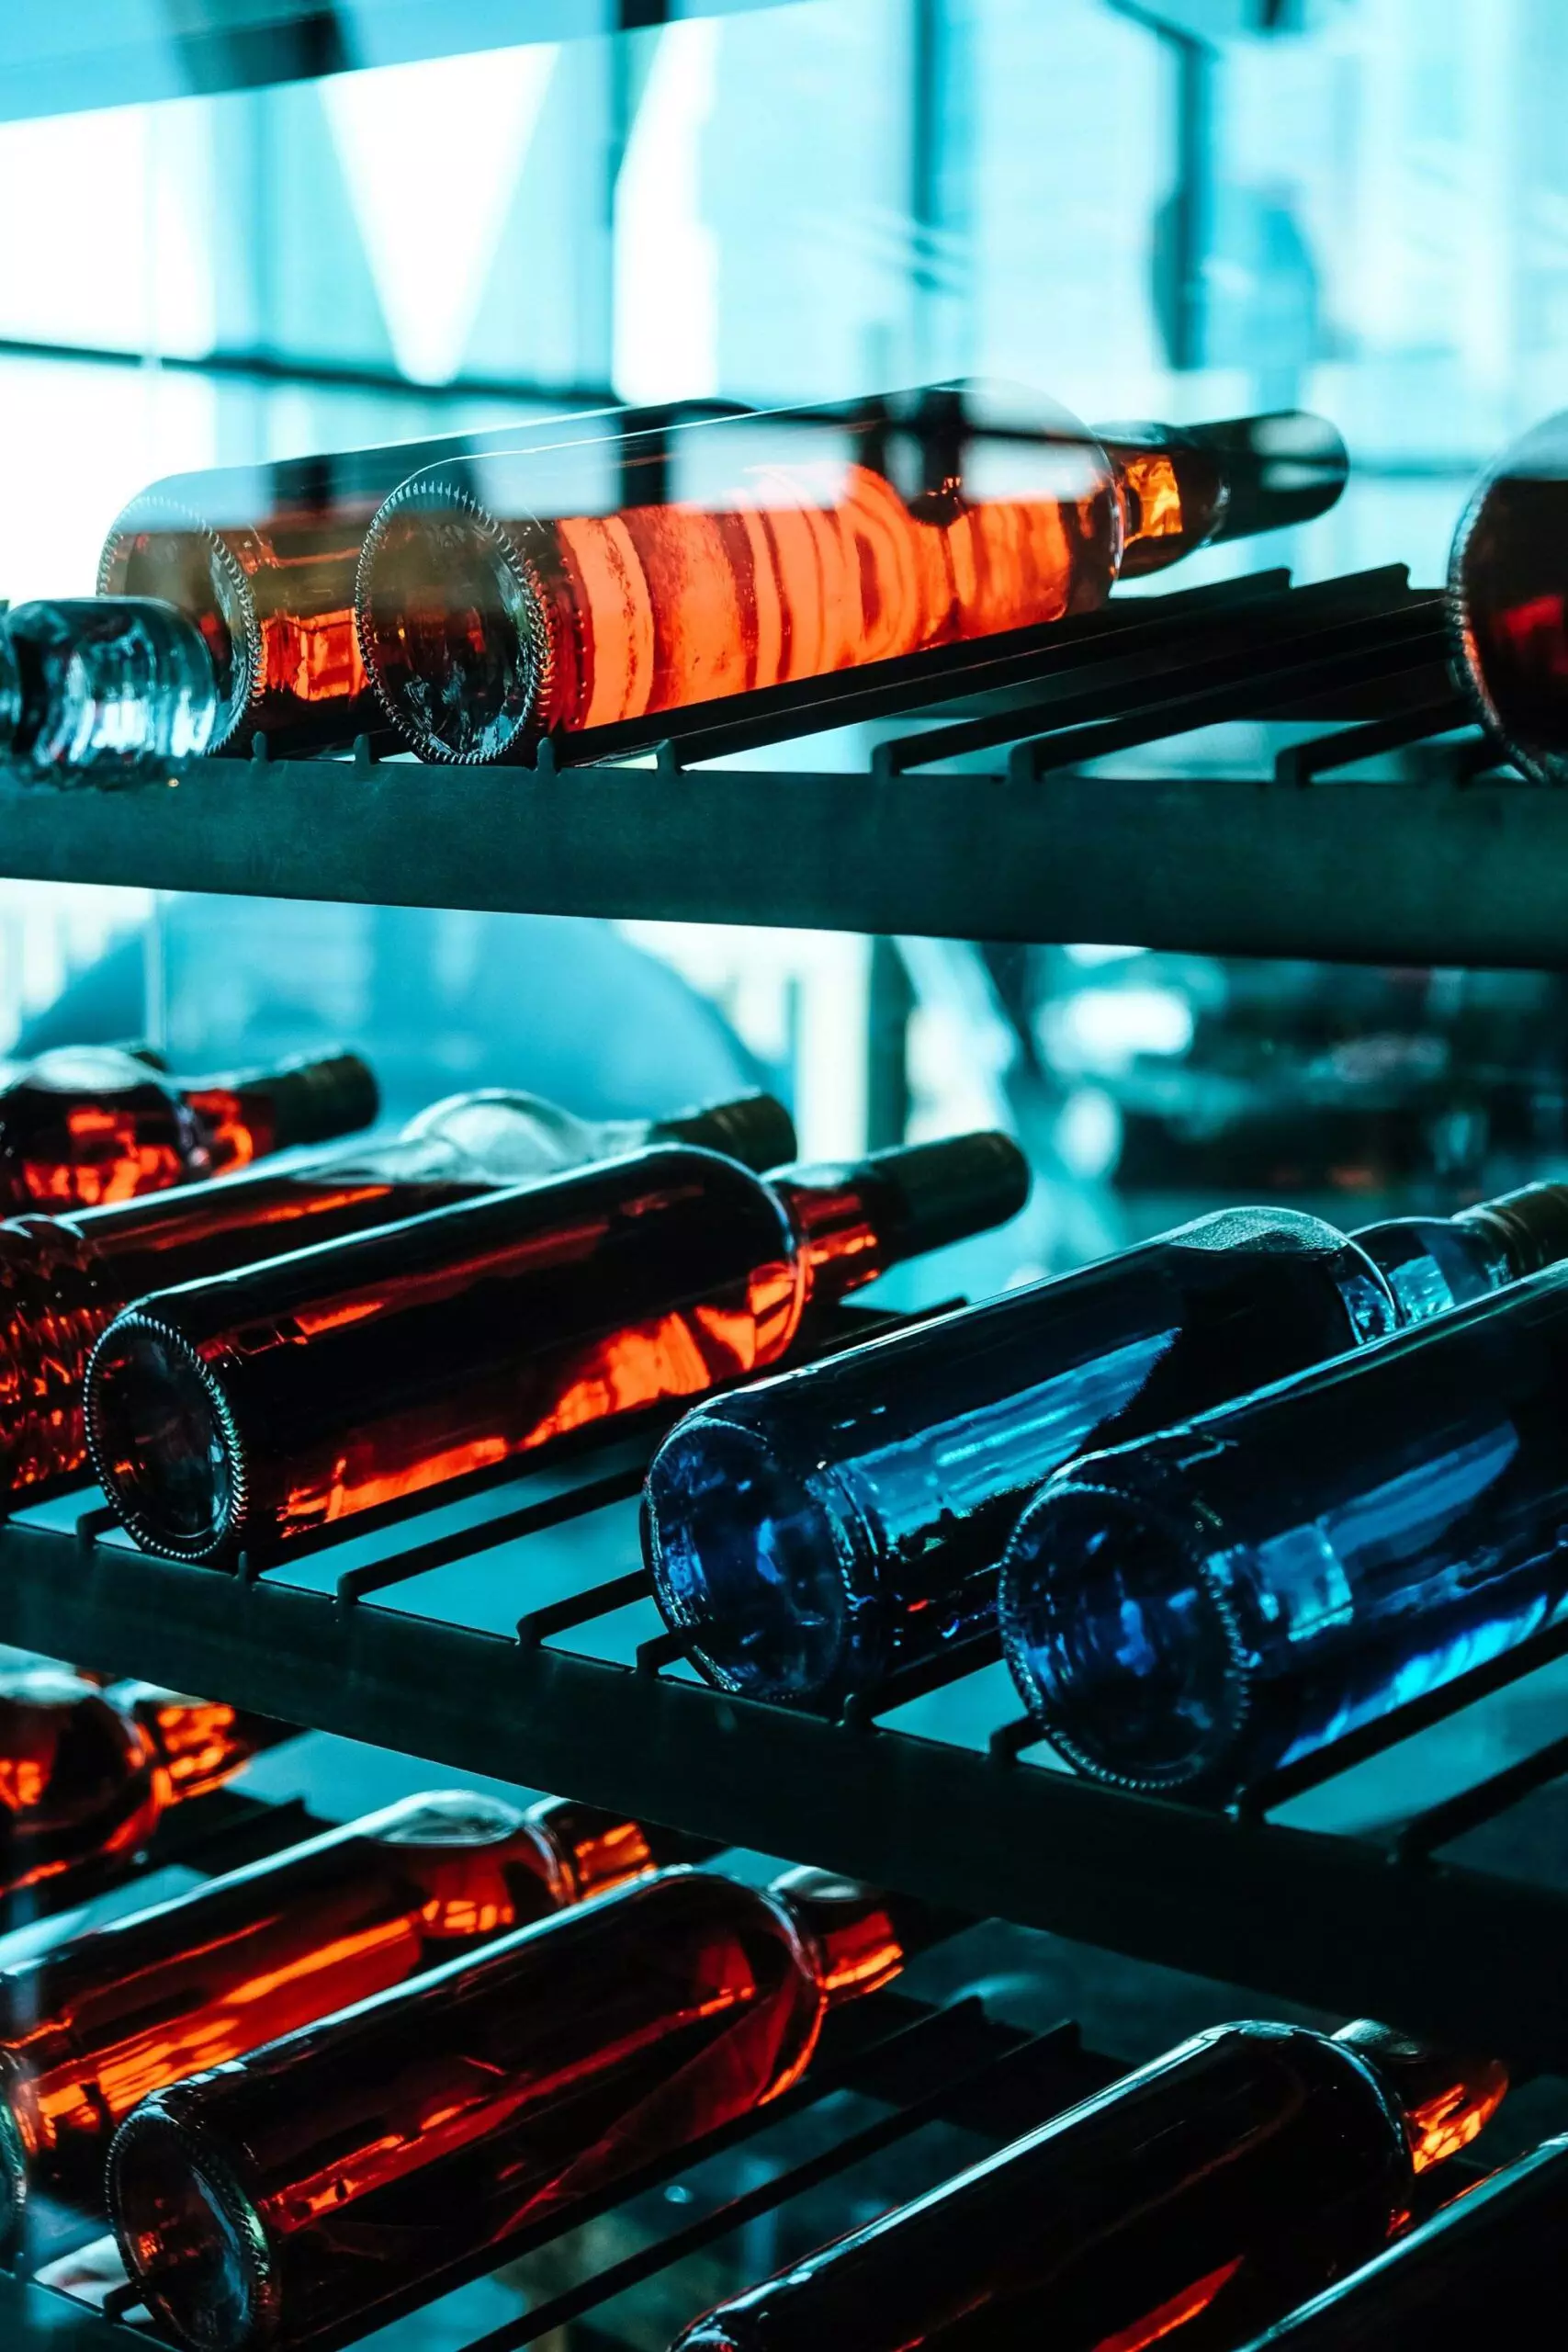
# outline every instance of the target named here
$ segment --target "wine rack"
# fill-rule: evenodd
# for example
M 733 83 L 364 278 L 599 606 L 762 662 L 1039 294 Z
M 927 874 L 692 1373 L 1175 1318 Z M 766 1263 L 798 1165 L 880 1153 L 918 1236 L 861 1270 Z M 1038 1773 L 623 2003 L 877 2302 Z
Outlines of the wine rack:
M 1568 798 L 1503 774 L 1450 678 L 1444 599 L 1395 567 L 1298 588 L 1281 572 L 1122 603 L 1077 621 L 693 708 L 599 734 L 577 751 L 547 743 L 534 768 L 425 767 L 364 740 L 351 759 L 197 761 L 148 786 L 63 795 L 0 777 L 0 861 L 10 876 L 389 904 L 783 925 L 994 940 L 1131 939 L 1156 948 L 1413 964 L 1555 967 L 1568 939 Z M 1238 720 L 1253 722 L 1267 764 L 1254 773 L 1193 774 L 1133 757 L 1173 736 Z
M 595 741 L 582 764 L 548 744 L 533 769 L 424 769 L 368 741 L 340 761 L 201 761 L 135 791 L 57 793 L 0 777 L 0 865 L 10 876 L 331 899 L 784 924 L 991 939 L 1127 939 L 1184 950 L 1416 963 L 1556 966 L 1568 938 L 1568 798 L 1504 775 L 1451 684 L 1444 600 L 1393 569 L 1300 588 L 1283 573 L 1122 603 L 1085 620 L 685 712 Z M 952 1654 L 836 1722 L 721 1694 L 703 1684 L 653 1608 L 637 1543 L 636 1498 L 659 1428 L 650 1424 L 360 1517 L 231 1576 L 131 1550 L 92 1490 L 20 1504 L 0 1529 L 0 1639 L 111 1673 L 142 1675 L 445 1766 L 629 1810 L 701 1838 L 873 1877 L 968 1917 L 992 1916 L 1339 2016 L 1365 2012 L 1546 2072 L 1568 2073 L 1559 1953 L 1568 1932 L 1568 1881 L 1539 1864 L 1553 1838 L 1513 1834 L 1522 1810 L 1568 1804 L 1568 1746 L 1550 1685 L 1568 1632 L 1550 1633 L 1216 1812 L 1120 1794 L 1072 1779 L 1032 1737 L 999 1662 L 982 1648 Z M 789 2113 L 866 2085 L 882 2104 L 872 2120 L 608 2264 L 591 2287 L 546 2294 L 465 2352 L 513 2352 L 701 2245 L 938 2115 L 964 2114 L 999 2138 L 1020 2084 L 1035 2116 L 1105 2077 L 1067 2030 L 1026 2042 L 969 2002 L 928 2010 L 890 1991 L 846 2015 Z M 113 2291 L 100 2313 L 23 2275 L 0 2280 L 0 2342 L 99 2352 L 149 2337 Z M 1246 775 L 1174 771 L 1157 749 L 1170 735 L 1252 721 L 1267 763 Z M 309 1825 L 218 1799 L 209 1865 Z M 1412 1794 L 1384 1818 L 1358 1812 L 1357 1771 L 1379 1756 Z

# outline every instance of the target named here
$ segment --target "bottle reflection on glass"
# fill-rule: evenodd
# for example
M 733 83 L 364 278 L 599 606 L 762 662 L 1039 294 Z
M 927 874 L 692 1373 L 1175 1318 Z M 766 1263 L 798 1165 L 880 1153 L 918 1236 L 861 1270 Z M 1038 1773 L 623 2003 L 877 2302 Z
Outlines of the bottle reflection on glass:
M 815 1871 L 790 1872 L 765 1890 L 677 1870 L 519 1934 L 225 2066 L 155 2094 L 122 2124 L 109 2155 L 109 2205 L 126 2266 L 159 2321 L 189 2352 L 261 2352 L 374 2324 L 378 2305 L 437 2288 L 454 2269 L 502 2248 L 533 2222 L 569 2227 L 573 2205 L 776 2097 L 803 2074 L 829 2007 L 886 1984 L 902 1967 L 908 1927 L 884 1896 Z
M 144 1844 L 169 1807 L 218 1787 L 278 1735 L 278 1727 L 223 1703 L 197 1701 L 137 1682 L 99 1687 L 62 1668 L 44 1668 L 0 1676 L 0 1893 L 13 1894 L 82 1867 L 133 1854 Z
M 453 762 L 525 758 L 540 741 L 1058 619 L 1100 606 L 1119 575 L 1152 572 L 1202 544 L 1304 520 L 1333 504 L 1347 475 L 1344 444 L 1324 421 L 1295 413 L 1188 429 L 1135 424 L 1096 435 L 1048 403 L 1030 402 L 1031 429 L 1009 431 L 1021 487 L 1016 495 L 974 495 L 963 477 L 967 446 L 985 446 L 994 391 L 975 384 L 942 386 L 848 408 L 705 420 L 654 435 L 623 429 L 617 451 L 618 503 L 608 512 L 573 512 L 547 450 L 411 471 L 367 533 L 355 595 L 360 657 L 388 718 L 423 759 Z M 727 480 L 727 495 L 674 499 L 667 488 L 671 464 Z M 797 435 L 837 428 L 837 454 L 804 455 Z M 919 485 L 898 486 L 901 441 L 919 450 Z
M 200 634 L 183 613 L 148 596 L 35 601 L 12 608 L 0 622 L 0 751 L 14 779 L 26 783 L 114 785 L 146 781 L 178 762 L 201 754 L 211 741 L 217 712 L 217 690 L 212 663 Z
M 112 1046 L 54 1048 L 15 1069 L 0 1086 L 0 1197 L 13 1210 L 31 1205 L 88 1209 L 241 1168 L 270 1151 L 329 1139 L 371 1124 L 378 1109 L 376 1081 L 367 1064 L 353 1054 L 294 1058 L 273 1069 L 176 1082 L 137 1055 Z
M 678 1424 L 652 1463 L 646 1493 L 645 1546 L 662 1614 L 694 1637 L 694 1657 L 716 1683 L 750 1695 L 829 1708 L 963 1640 L 995 1631 L 998 1563 L 1019 1514 L 1041 1482 L 1076 1454 L 1137 1437 L 1323 1361 L 1529 1272 L 1568 1248 L 1568 1191 L 1541 1185 L 1453 1219 L 1400 1220 L 1348 1237 L 1325 1222 L 1280 1208 L 1222 1212 L 1098 1264 L 994 1299 L 702 1405 Z
M 101 2210 L 105 2155 L 114 2128 L 145 2096 L 416 1976 L 502 1934 L 650 1873 L 671 1842 L 625 1818 L 555 1799 L 524 1812 L 486 1795 L 450 1792 L 416 1795 L 65 1942 L 0 1973 L 0 2188 L 11 2197 L 0 2234 L 15 2240 L 28 2195 L 39 2189 Z
M 1024 1204 L 1028 1163 L 1004 1136 L 978 1135 L 884 1151 L 848 1168 L 786 1167 L 765 1180 L 709 1151 L 668 1146 L 137 1301 L 99 1340 L 89 1368 L 86 1411 L 93 1462 L 124 1525 L 147 1547 L 200 1560 L 271 1552 L 325 1524 L 541 1449 L 579 1430 L 710 1389 L 778 1360 L 814 1318 L 896 1262 L 1006 1220 Z
M 1005 1645 L 1020 1690 L 1055 1747 L 1082 1770 L 1120 1786 L 1217 1800 L 1387 1715 L 1560 1622 L 1568 1607 L 1568 1555 L 1561 1544 L 1568 1472 L 1561 1434 L 1568 1402 L 1568 1266 L 1561 1266 L 1371 1350 L 1138 1443 L 1081 1459 L 1053 1479 L 1021 1520 L 1003 1566 L 1001 1611 Z
M 422 1114 L 399 1136 L 324 1164 L 268 1167 L 70 1216 L 13 1217 L 0 1227 L 0 1493 L 14 1494 L 66 1481 L 83 1473 L 88 1459 L 82 1396 L 91 1348 L 130 1301 L 174 1283 L 205 1279 L 280 1252 L 391 1223 L 655 1138 L 694 1142 L 761 1169 L 790 1157 L 795 1142 L 788 1114 L 767 1094 L 751 1094 L 649 1123 L 586 1123 L 534 1095 L 489 1091 L 452 1097 Z M 58 1160 L 44 1160 L 40 1182 L 58 1180 Z M 48 1102 L 42 1107 L 58 1148 L 58 1116 Z
M 1563 556 L 1568 536 L 1568 410 L 1541 422 L 1503 454 L 1475 492 L 1456 535 L 1450 567 L 1450 600 L 1461 674 L 1483 721 L 1524 774 L 1540 783 L 1568 782 L 1568 575 Z
M 1139 2352 L 1156 2342 L 1217 2352 L 1374 2254 L 1407 2222 L 1416 2175 L 1472 2141 L 1505 2095 L 1507 2076 L 1495 2063 L 1453 2063 L 1366 2021 L 1330 2036 L 1271 2023 L 1223 2025 L 1187 2042 L 921 2198 L 707 2313 L 681 2338 L 676 2352 L 818 2352 L 821 2346 L 853 2343 L 859 2352 L 1041 2342 L 1055 2352 Z
M 1461 2194 L 1424 2225 L 1257 2340 L 1247 2352 L 1469 2352 L 1484 2342 L 1523 2345 L 1550 2341 L 1568 2291 L 1568 2138 L 1556 2138 Z

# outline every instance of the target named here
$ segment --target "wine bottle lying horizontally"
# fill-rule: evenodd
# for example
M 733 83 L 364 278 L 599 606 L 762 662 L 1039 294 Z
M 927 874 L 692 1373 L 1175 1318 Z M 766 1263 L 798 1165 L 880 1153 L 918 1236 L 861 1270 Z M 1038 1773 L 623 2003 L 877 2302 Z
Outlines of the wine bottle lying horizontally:
M 622 431 L 607 498 L 584 503 L 572 456 L 521 447 L 415 472 L 389 499 L 366 536 L 355 595 L 359 653 L 389 719 L 423 758 L 438 761 L 522 759 L 547 735 L 589 731 L 684 707 L 1053 621 L 1100 606 L 1119 577 L 1153 572 L 1203 544 L 1308 520 L 1334 504 L 1348 463 L 1333 426 L 1297 412 L 1187 428 L 1130 424 L 1095 434 L 1054 406 L 976 384 L 952 384 L 834 409 L 705 419 L 659 434 Z M 986 449 L 987 492 L 978 496 L 965 479 L 973 448 Z M 1016 488 L 995 489 L 998 465 Z
M 379 2304 L 426 2290 L 542 2219 L 569 2227 L 573 2204 L 781 2094 L 807 2067 L 829 2007 L 888 1983 L 929 1926 L 925 1913 L 814 1871 L 790 1872 L 763 1890 L 679 1869 L 521 1932 L 228 2064 L 154 2094 L 121 2124 L 108 2160 L 109 2209 L 129 2272 L 159 2320 L 190 2352 L 257 2352 L 374 2323 Z
M 1418 2229 L 1258 2340 L 1248 2352 L 1472 2352 L 1481 2343 L 1546 2345 L 1557 2335 L 1568 2290 L 1568 2137 L 1545 2143 L 1459 2196 Z
M 1325 1221 L 1277 1207 L 1218 1213 L 1095 1265 L 1029 1286 L 710 1402 L 681 1421 L 657 1454 L 648 1480 L 644 1537 L 659 1604 L 670 1623 L 693 1634 L 694 1659 L 716 1683 L 750 1695 L 830 1708 L 964 1638 L 995 1631 L 998 1563 L 1020 1512 L 1043 1480 L 1076 1454 L 1155 1430 L 1514 1280 L 1568 1252 L 1568 1187 L 1534 1186 L 1451 1219 L 1421 1218 L 1378 1225 L 1350 1238 Z
M 1483 721 L 1524 774 L 1537 781 L 1562 784 L 1568 776 L 1568 411 L 1543 421 L 1509 447 L 1483 479 L 1461 520 L 1450 554 L 1450 586 L 1460 674 Z
M 0 1676 L 0 1892 L 7 1894 L 141 1849 L 169 1807 L 216 1788 L 280 1734 L 283 1727 L 225 1704 L 191 1699 L 136 1681 L 100 1687 L 61 1668 L 41 1665 Z
M 54 1048 L 15 1069 L 0 1086 L 0 1199 L 10 1211 L 30 1207 L 80 1209 L 118 1203 L 243 1168 L 258 1158 L 287 1148 L 321 1142 L 371 1125 L 379 1108 L 377 1083 L 367 1063 L 352 1053 L 293 1057 L 271 1069 L 176 1080 L 132 1052 L 113 1046 Z
M 428 465 L 520 445 L 592 443 L 626 424 L 651 424 L 694 412 L 691 403 L 661 409 L 592 411 L 542 417 L 500 429 L 182 473 L 159 480 L 135 498 L 112 525 L 98 566 L 99 607 L 115 598 L 131 608 L 167 599 L 202 639 L 217 684 L 209 750 L 241 752 L 261 740 L 272 750 L 295 754 L 343 744 L 385 723 L 359 658 L 354 618 L 355 581 L 365 533 L 383 499 L 412 473 Z M 578 461 L 586 484 L 599 481 L 605 461 L 598 450 Z M 722 413 L 725 403 L 699 403 L 700 413 Z
M 687 1141 L 760 1168 L 776 1165 L 793 1154 L 795 1136 L 786 1111 L 770 1097 L 756 1093 L 651 1122 L 586 1122 L 533 1095 L 486 1091 L 450 1098 L 421 1114 L 393 1139 L 362 1146 L 351 1158 L 265 1169 L 74 1215 L 12 1218 L 0 1229 L 0 1496 L 65 1482 L 84 1472 L 88 1457 L 82 1396 L 91 1349 L 102 1331 L 131 1300 L 177 1283 L 208 1278 L 280 1251 L 374 1227 L 656 1140 Z
M 99 1340 L 88 1373 L 86 1417 L 94 1465 L 126 1528 L 146 1547 L 197 1561 L 269 1553 L 327 1523 L 540 1449 L 584 1428 L 694 1395 L 779 1360 L 804 1327 L 892 1264 L 1011 1217 L 1028 1194 L 1028 1163 L 1005 1136 L 983 1134 L 884 1151 L 849 1167 L 784 1167 L 766 1180 L 715 1154 L 680 1146 L 659 1148 L 139 1300 Z
M 942 2186 L 712 2311 L 679 2339 L 677 2352 L 808 2352 L 852 2344 L 857 2352 L 904 2352 L 904 2347 L 1040 2344 L 1058 2352 L 1136 2352 L 1157 2342 L 1177 2352 L 1228 2346 L 1373 2255 L 1408 2221 L 1416 2176 L 1472 2141 L 1506 2091 L 1506 2074 L 1494 2062 L 1453 2062 L 1363 2020 L 1333 2036 L 1267 2022 L 1222 2025 L 1186 2042 Z
M 218 711 L 218 686 L 209 650 L 190 618 L 165 603 L 148 597 L 102 597 L 31 602 L 13 608 L 0 619 L 0 756 L 11 779 L 25 784 L 112 786 L 144 782 L 165 772 L 169 763 L 201 754 L 211 741 Z
M 1217 1800 L 1389 1714 L 1561 1621 L 1568 1605 L 1568 1554 L 1561 1538 L 1568 1494 L 1568 1265 L 1557 1265 L 1495 1296 L 1150 1439 L 1078 1460 L 1054 1478 L 1021 1520 L 1004 1563 L 1000 1607 L 1005 1645 L 1020 1690 L 1054 1745 L 1082 1771 L 1119 1786 Z
M 102 2208 L 105 2157 L 114 2127 L 148 2094 L 416 1976 L 503 1933 L 640 1877 L 691 1849 L 689 1842 L 567 1801 L 547 1800 L 525 1812 L 476 1792 L 441 1792 L 410 1797 L 254 1863 L 204 1882 L 187 1893 L 64 1941 L 0 1973 L 0 2190 L 9 2200 L 0 2236 L 16 2236 L 28 2194 L 42 2188 L 86 2209 Z

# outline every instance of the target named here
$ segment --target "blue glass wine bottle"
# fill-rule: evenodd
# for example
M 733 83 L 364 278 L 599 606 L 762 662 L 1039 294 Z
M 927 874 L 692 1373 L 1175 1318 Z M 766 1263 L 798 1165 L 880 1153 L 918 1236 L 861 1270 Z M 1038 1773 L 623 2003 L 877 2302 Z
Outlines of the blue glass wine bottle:
M 1510 1282 L 1568 1252 L 1568 1187 L 1537 1186 L 1450 1219 L 1419 1218 L 1374 1226 L 1352 1239 L 1326 1222 L 1279 1207 L 1224 1211 L 1066 1276 L 1032 1284 L 814 1366 L 706 1402 L 682 1420 L 654 1460 L 646 1493 L 645 1546 L 664 1617 L 694 1636 L 696 1663 L 721 1688 L 825 1709 L 995 1625 L 998 1562 L 1020 1512 L 1041 1482 L 1077 1454 L 1149 1433 Z
M 1087 1774 L 1119 1786 L 1218 1800 L 1517 1646 L 1568 1613 L 1568 1265 L 1560 1265 L 1499 1295 L 1145 1441 L 1078 1461 L 1055 1478 L 1022 1517 L 1002 1567 L 1001 1618 L 1009 1661 L 1027 1703 L 1058 1750 Z

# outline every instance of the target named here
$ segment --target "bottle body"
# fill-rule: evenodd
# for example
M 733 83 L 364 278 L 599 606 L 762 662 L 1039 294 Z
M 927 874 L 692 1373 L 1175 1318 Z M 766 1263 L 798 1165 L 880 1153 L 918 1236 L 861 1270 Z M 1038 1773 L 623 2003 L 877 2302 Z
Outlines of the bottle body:
M 1478 2342 L 1542 2340 L 1543 2315 L 1560 2312 L 1568 2283 L 1568 2142 L 1558 2137 L 1457 2197 L 1421 2228 L 1270 2330 L 1249 2352 L 1470 2352 Z
M 1398 2103 L 1355 2050 L 1334 2039 L 1286 2026 L 1235 2023 L 1199 2036 L 942 2186 L 705 2315 L 680 2340 L 679 2352 L 814 2352 L 821 2345 L 854 2343 L 860 2352 L 898 2352 L 907 2346 L 1048 2343 L 1054 2352 L 1102 2352 L 1109 2346 L 1229 2345 L 1378 2252 L 1407 2215 L 1415 2169 Z
M 290 1145 L 322 1141 L 371 1123 L 378 1107 L 375 1081 L 367 1066 L 353 1054 L 298 1058 L 273 1070 L 231 1074 L 180 1085 L 130 1052 L 112 1046 L 56 1048 L 20 1067 L 0 1088 L 0 1180 L 7 1207 L 87 1208 L 118 1203 L 244 1166 L 256 1157 Z
M 0 1974 L 0 2092 L 20 2158 L 10 2226 L 14 2233 L 27 2188 L 41 2186 L 90 2207 L 101 2197 L 105 2156 L 113 2130 L 143 2097 L 395 1985 L 574 1901 L 652 1871 L 650 1849 L 637 1825 L 547 1802 L 527 1813 L 473 1792 L 437 1792 L 406 1800 L 66 1943 Z
M 261 1740 L 258 1726 L 225 1703 L 205 1704 L 136 1683 L 102 1688 L 60 1668 L 42 1668 L 0 1678 L 0 1893 L 12 1894 L 83 1867 L 137 1851 L 171 1804 L 218 1785 L 249 1758 Z
M 212 664 L 200 635 L 181 611 L 147 596 L 32 602 L 12 608 L 2 623 L 8 650 L 0 692 L 0 746 L 15 775 L 23 781 L 107 786 L 143 782 L 209 748 L 219 707 Z
M 209 1279 L 256 1260 L 414 1216 L 553 1169 L 567 1151 L 615 1141 L 529 1096 L 488 1094 L 454 1097 L 421 1114 L 400 1136 L 328 1164 L 241 1171 L 219 1183 L 191 1185 L 70 1216 L 29 1216 L 0 1223 L 0 1353 L 10 1376 L 10 1398 L 0 1406 L 0 1491 L 14 1493 L 74 1477 L 88 1461 L 82 1395 L 91 1350 L 103 1330 L 131 1300 L 177 1283 Z M 755 1164 L 774 1164 L 779 1143 L 794 1144 L 788 1115 L 767 1096 L 753 1096 L 682 1114 L 671 1124 Z
M 703 1406 L 680 1423 L 656 1456 L 647 1487 L 644 1539 L 660 1607 L 669 1622 L 696 1634 L 695 1657 L 713 1680 L 751 1695 L 828 1706 L 996 1623 L 997 1564 L 1022 1504 L 1043 1478 L 1099 1436 L 1141 1432 L 1392 1331 L 1396 1314 L 1381 1275 L 1335 1227 L 1287 1210 L 1224 1212 L 1097 1265 L 1014 1292 Z
M 1483 721 L 1526 775 L 1539 782 L 1568 781 L 1568 709 L 1562 684 L 1568 671 L 1568 583 L 1562 562 L 1563 534 L 1568 528 L 1568 411 L 1545 420 L 1506 451 L 1479 486 L 1458 528 L 1450 559 L 1449 591 L 1459 674 Z
M 444 2270 L 502 2245 L 533 2221 L 567 2217 L 572 2202 L 778 2094 L 807 2064 L 827 2005 L 818 1956 L 781 1900 L 720 1879 L 677 1871 L 491 1946 L 487 1951 L 156 2096 L 124 2123 L 110 2155 L 109 2202 L 124 2256 L 178 2342 L 204 2352 L 242 2352 L 303 2344 L 352 2320 L 362 2324 L 388 2297 L 438 2285 Z
M 1082 1770 L 1119 1784 L 1218 1799 L 1508 1650 L 1560 1619 L 1568 1603 L 1568 1564 L 1559 1542 L 1568 1480 L 1559 1434 L 1568 1398 L 1568 1268 L 1559 1267 L 1367 1352 L 1138 1444 L 1078 1461 L 1055 1479 L 1021 1521 L 1002 1571 L 1002 1629 L 1015 1679 L 1054 1743 Z
M 245 751 L 259 738 L 274 751 L 294 754 L 332 748 L 383 723 L 359 657 L 354 614 L 355 575 L 366 531 L 381 502 L 412 472 L 439 460 L 472 457 L 529 438 L 551 444 L 594 440 L 624 412 L 587 411 L 503 428 L 168 477 L 144 490 L 116 519 L 101 554 L 97 584 L 101 595 L 161 598 L 188 616 L 208 647 L 220 691 L 211 750 Z
M 367 535 L 356 595 L 360 654 L 389 720 L 423 758 L 457 761 L 524 758 L 548 734 L 589 732 L 688 706 L 1060 619 L 1103 604 L 1131 547 L 1145 571 L 1224 532 L 1230 468 L 1245 463 L 1238 444 L 1200 447 L 1201 435 L 1137 427 L 1125 446 L 1102 441 L 1058 409 L 1032 402 L 1018 495 L 976 498 L 964 489 L 964 450 L 996 424 L 984 386 L 943 386 L 847 408 L 687 424 L 675 434 L 620 435 L 615 506 L 577 511 L 549 455 L 525 452 L 412 474 L 389 499 Z M 672 495 L 671 474 L 724 489 Z M 797 436 L 816 432 L 823 454 L 801 454 Z
M 93 1459 L 130 1531 L 152 1547 L 194 1559 L 225 1556 L 242 1544 L 266 1553 L 327 1522 L 539 1449 L 582 1428 L 705 1391 L 778 1360 L 795 1339 L 808 1304 L 821 1307 L 909 1250 L 999 1219 L 1020 1206 L 1028 1171 L 1005 1137 L 973 1137 L 875 1156 L 855 1170 L 779 1171 L 771 1183 L 705 1150 L 669 1146 L 140 1301 L 97 1343 L 88 1378 L 87 1423 Z M 954 1163 L 966 1178 L 972 1153 L 980 1160 L 977 1198 L 955 1203 L 942 1179 Z

